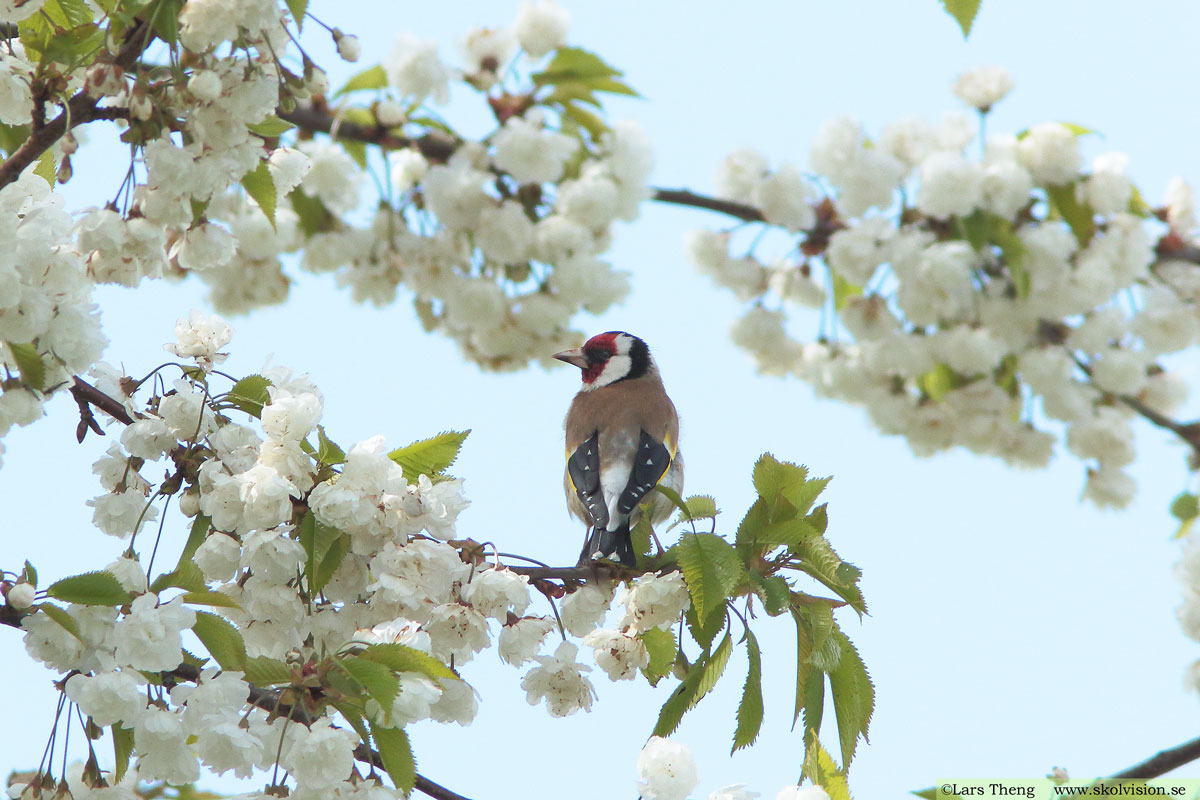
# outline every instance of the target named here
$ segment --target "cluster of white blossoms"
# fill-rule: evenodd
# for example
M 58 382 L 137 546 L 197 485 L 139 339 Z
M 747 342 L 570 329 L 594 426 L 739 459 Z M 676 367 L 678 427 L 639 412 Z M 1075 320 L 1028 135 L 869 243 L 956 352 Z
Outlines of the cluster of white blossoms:
M 1200 266 L 1195 262 L 1195 203 L 1189 186 L 1172 180 L 1162 209 L 1148 207 L 1125 172 L 1126 158 L 1117 152 L 1100 155 L 1087 168 L 1080 149 L 1081 128 L 1055 123 L 1037 125 L 1016 135 L 990 135 L 978 159 L 967 153 L 978 134 L 969 117 L 952 113 L 936 123 L 908 117 L 886 127 L 872 143 L 857 122 L 844 116 L 824 123 L 814 137 L 809 160 L 817 176 L 804 177 L 789 163 L 772 170 L 765 157 L 749 149 L 732 153 L 717 174 L 719 195 L 757 208 L 768 224 L 785 230 L 788 254 L 767 264 L 729 233 L 701 229 L 688 236 L 687 251 L 699 270 L 752 306 L 732 328 L 733 341 L 751 354 L 764 374 L 791 374 L 811 384 L 819 395 L 861 405 L 881 432 L 904 436 L 919 456 L 959 446 L 1023 467 L 1042 467 L 1051 459 L 1061 422 L 1068 450 L 1088 465 L 1084 496 L 1101 507 L 1122 507 L 1132 500 L 1136 485 L 1125 469 L 1134 456 L 1131 422 L 1137 413 L 1169 416 L 1186 398 L 1186 385 L 1161 358 L 1200 343 Z M 1000 68 L 988 68 L 961 75 L 954 92 L 983 115 L 1011 89 L 1011 78 Z M 789 315 L 796 308 L 823 309 L 820 338 L 806 345 L 788 333 Z
M 296 676 L 321 674 L 329 654 L 352 655 L 376 645 L 403 645 L 440 667 L 432 672 L 413 654 L 397 669 L 395 697 L 371 695 L 364 712 L 373 729 L 398 728 L 424 720 L 469 725 L 477 714 L 478 696 L 457 672 L 483 650 L 496 645 L 502 662 L 527 670 L 520 683 L 531 704 L 543 703 L 555 718 L 589 710 L 597 694 L 571 635 L 579 638 L 611 680 L 631 680 L 650 660 L 639 632 L 676 625 L 691 601 L 680 572 L 641 575 L 619 596 L 620 620 L 615 628 L 602 627 L 614 603 L 615 583 L 595 580 L 575 590 L 562 602 L 563 639 L 549 655 L 542 651 L 556 626 L 553 616 L 531 614 L 530 579 L 498 562 L 484 561 L 453 546 L 459 514 L 467 507 L 460 480 L 441 475 L 409 479 L 378 437 L 358 443 L 328 465 L 310 443 L 322 417 L 323 395 L 308 379 L 279 366 L 245 382 L 262 381 L 264 402 L 256 414 L 234 409 L 249 387 L 226 394 L 209 386 L 233 332 L 221 318 L 196 312 L 179 321 L 167 350 L 200 366 L 143 404 L 107 364 L 94 371 L 98 387 L 113 393 L 134 419 L 93 468 L 106 492 L 91 501 L 100 531 L 128 541 L 127 552 L 105 568 L 130 598 L 115 605 L 69 604 L 56 615 L 34 606 L 34 588 L 22 578 L 4 598 L 15 609 L 31 610 L 22 621 L 28 653 L 54 671 L 78 671 L 65 685 L 66 696 L 100 726 L 119 725 L 133 732 L 139 779 L 180 784 L 196 781 L 203 770 L 242 777 L 278 765 L 289 773 L 301 797 L 318 797 L 350 780 L 354 748 L 362 743 L 352 725 L 328 707 L 318 707 L 303 724 L 290 724 L 246 704 L 260 688 L 240 670 L 209 667 L 193 675 L 179 673 L 185 636 L 191 631 L 212 649 L 203 631 L 225 626 L 251 659 L 265 659 Z M 196 518 L 201 534 L 168 576 L 150 574 L 138 551 L 158 550 L 158 542 L 148 542 L 166 495 L 177 495 L 184 516 Z M 327 550 L 340 555 L 317 588 L 311 561 Z M 147 676 L 169 671 L 178 684 L 168 692 Z M 168 478 L 158 483 L 144 476 L 165 468 Z
M 643 800 L 685 800 L 700 782 L 700 775 L 691 750 L 687 745 L 658 736 L 652 736 L 637 758 L 637 789 Z M 829 794 L 820 786 L 803 786 L 786 786 L 777 793 L 776 800 L 829 800 Z M 761 796 L 758 792 L 747 789 L 744 784 L 736 784 L 714 790 L 707 796 L 707 800 L 752 800 Z
M 636 218 L 653 161 L 646 135 L 634 123 L 618 123 L 590 140 L 569 130 L 563 111 L 548 105 L 506 110 L 498 103 L 523 93 L 532 98 L 534 88 L 505 71 L 511 62 L 530 67 L 565 44 L 568 13 L 549 0 L 523 5 L 512 27 L 472 30 L 461 41 L 465 66 L 459 73 L 440 59 L 435 43 L 402 33 L 383 66 L 388 82 L 371 106 L 375 123 L 405 132 L 415 144 L 386 152 L 390 193 L 366 229 L 340 225 L 310 235 L 305 245 L 303 268 L 313 272 L 336 271 L 339 284 L 349 287 L 356 299 L 381 305 L 395 301 L 401 284 L 409 291 L 424 325 L 451 335 L 469 358 L 492 370 L 517 369 L 579 339 L 569 322 L 580 309 L 599 314 L 627 295 L 629 277 L 602 259 L 616 221 Z M 421 108 L 406 115 L 404 109 L 420 103 L 446 101 L 450 79 L 457 74 L 492 104 L 499 127 L 477 141 L 455 139 L 436 151 L 422 144 Z M 357 169 L 338 145 L 328 145 L 327 158 L 347 162 L 316 181 L 316 164 L 302 188 L 336 212 L 345 179 Z

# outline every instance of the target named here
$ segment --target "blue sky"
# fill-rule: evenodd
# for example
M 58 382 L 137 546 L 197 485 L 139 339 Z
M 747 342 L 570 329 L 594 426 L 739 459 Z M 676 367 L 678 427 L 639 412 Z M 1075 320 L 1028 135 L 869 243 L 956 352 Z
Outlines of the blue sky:
M 1138 427 L 1137 501 L 1123 513 L 1102 513 L 1078 502 L 1084 470 L 1066 455 L 1041 472 L 1022 472 L 962 452 L 916 461 L 903 441 L 874 433 L 859 410 L 817 400 L 799 381 L 761 378 L 726 336 L 740 304 L 696 275 L 681 254 L 686 230 L 725 221 L 693 210 L 647 205 L 638 221 L 617 230 L 610 257 L 634 276 L 628 302 L 579 326 L 589 331 L 628 329 L 648 340 L 682 417 L 688 493 L 712 493 L 727 512 L 719 529 L 730 533 L 751 500 L 750 467 L 763 450 L 835 477 L 828 490 L 831 542 L 862 570 L 870 617 L 840 617 L 877 683 L 877 704 L 870 745 L 860 748 L 850 775 L 856 797 L 897 796 L 945 777 L 1039 777 L 1058 764 L 1080 778 L 1110 773 L 1196 734 L 1196 697 L 1182 685 L 1186 668 L 1200 653 L 1174 621 L 1179 592 L 1170 572 L 1179 552 L 1166 506 L 1186 484 L 1184 449 L 1150 426 Z M 1196 152 L 1199 7 L 1191 3 L 986 2 L 969 43 L 935 0 L 903 3 L 572 3 L 571 40 L 621 67 L 645 99 L 613 102 L 612 116 L 639 119 L 655 144 L 657 185 L 711 191 L 714 167 L 735 146 L 753 144 L 773 159 L 806 163 L 809 141 L 823 119 L 843 112 L 858 116 L 872 134 L 897 117 L 957 108 L 948 85 L 962 69 L 995 62 L 1011 69 L 1017 87 L 992 115 L 991 130 L 1014 131 L 1042 121 L 1070 121 L 1097 130 L 1088 155 L 1117 148 L 1151 204 L 1174 174 L 1200 183 Z M 310 372 L 326 396 L 326 428 L 343 446 L 380 432 L 397 445 L 449 428 L 474 429 L 457 465 L 474 505 L 460 519 L 460 533 L 560 564 L 574 560 L 581 532 L 567 516 L 561 494 L 561 417 L 579 379 L 570 367 L 489 376 L 462 362 L 452 343 L 422 333 L 405 301 L 384 310 L 357 306 L 327 278 L 301 279 L 287 305 L 235 320 L 230 372 L 252 373 L 268 358 Z M 592 712 L 557 721 L 525 702 L 519 675 L 488 652 L 465 670 L 482 695 L 479 719 L 470 729 L 422 724 L 413 733 L 420 772 L 470 797 L 486 800 L 544 794 L 633 798 L 634 761 L 670 688 L 596 680 L 601 699 Z M 0 564 L 11 570 L 30 557 L 47 579 L 83 571 L 115 558 L 121 544 L 91 529 L 86 499 L 101 491 L 89 468 L 106 441 L 74 444 L 75 408 L 59 397 L 46 420 L 8 435 L 0 486 Z M 729 757 L 734 710 L 746 667 L 736 655 L 719 689 L 685 719 L 676 737 L 694 747 L 702 775 L 696 795 L 739 781 L 769 796 L 798 777 L 803 741 L 790 732 L 795 648 L 791 621 L 760 618 L 767 712 L 759 745 Z M 401 29 L 437 39 L 447 57 L 468 26 L 510 22 L 518 4 L 477 1 L 453 4 L 311 3 L 316 15 L 363 39 L 363 66 L 383 57 Z M 176 319 L 202 304 L 203 287 L 193 282 L 98 291 L 111 344 L 106 358 L 141 374 L 161 362 Z M 55 699 L 51 676 L 22 654 L 18 632 L 5 629 L 5 704 L 11 722 L 0 731 L 0 771 L 34 766 L 42 753 Z M 76 205 L 104 202 L 116 191 L 122 166 L 82 149 L 70 196 Z M 336 85 L 350 73 L 315 27 L 307 33 Z M 451 121 L 484 118 L 460 96 L 445 113 Z M 830 714 L 825 740 L 836 743 Z

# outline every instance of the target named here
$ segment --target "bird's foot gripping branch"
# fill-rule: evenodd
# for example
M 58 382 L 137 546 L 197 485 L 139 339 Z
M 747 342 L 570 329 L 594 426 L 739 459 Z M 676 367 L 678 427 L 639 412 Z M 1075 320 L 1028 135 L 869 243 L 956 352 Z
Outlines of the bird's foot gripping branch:
M 195 361 L 161 367 L 139 381 L 100 369 L 79 396 L 120 438 L 93 467 L 106 492 L 92 500 L 96 528 L 120 541 L 121 556 L 101 569 L 45 584 L 31 564 L 5 574 L 2 622 L 25 630 L 28 654 L 63 676 L 56 684 L 63 694 L 46 765 L 82 757 L 82 770 L 44 768 L 22 777 L 29 792 L 115 785 L 137 788 L 194 783 L 203 769 L 245 777 L 266 770 L 270 792 L 330 793 L 335 787 L 386 778 L 405 795 L 415 788 L 438 798 L 458 796 L 416 772 L 407 729 L 422 719 L 470 724 L 480 698 L 466 681 L 474 655 L 495 645 L 503 662 L 527 670 L 519 682 L 528 699 L 558 717 L 589 709 L 597 694 L 579 645 L 612 680 L 676 678 L 652 731 L 666 737 L 720 679 L 738 643 L 746 649 L 748 670 L 734 725 L 733 750 L 753 744 L 763 722 L 762 655 L 752 626 L 757 612 L 793 618 L 799 640 L 794 720 L 803 713 L 804 775 L 836 797 L 848 797 L 843 772 L 818 742 L 828 681 L 845 765 L 872 715 L 873 690 L 860 658 L 833 617 L 838 606 L 865 612 L 856 568 L 838 558 L 826 539 L 826 505 L 813 506 L 828 480 L 809 478 L 804 468 L 763 455 L 753 470 L 757 498 L 733 534 L 721 536 L 713 498 L 670 495 L 684 532 L 665 552 L 649 555 L 648 521 L 634 532 L 640 568 L 604 563 L 562 569 L 514 563 L 494 545 L 459 536 L 458 516 L 467 504 L 460 481 L 447 474 L 467 433 L 446 433 L 389 452 L 380 436 L 342 450 L 321 427 L 322 395 L 308 379 L 283 368 L 239 379 L 216 370 L 231 332 L 220 319 L 195 316 L 179 325 L 172 353 Z M 108 737 L 116 768 L 103 771 L 95 750 Z M 822 597 L 799 590 L 804 575 L 836 596 Z M 191 522 L 169 518 L 172 501 Z M 545 601 L 544 614 L 531 611 L 534 597 Z M 87 736 L 66 735 L 78 721 Z M 556 628 L 560 644 L 543 645 Z

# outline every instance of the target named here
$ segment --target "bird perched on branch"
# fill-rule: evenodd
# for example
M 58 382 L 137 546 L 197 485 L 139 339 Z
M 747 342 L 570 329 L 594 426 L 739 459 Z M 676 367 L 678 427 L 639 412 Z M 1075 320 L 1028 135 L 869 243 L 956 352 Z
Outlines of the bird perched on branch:
M 566 452 L 565 490 L 570 513 L 590 527 L 579 563 L 608 557 L 633 567 L 636 561 L 630 531 L 644 512 L 652 524 L 668 516 L 673 506 L 669 499 L 653 489 L 660 484 L 678 492 L 682 491 L 683 463 L 678 448 L 678 415 L 665 390 L 659 372 L 644 340 L 625 332 L 611 331 L 594 336 L 579 348 L 558 353 L 553 357 L 582 369 L 582 386 L 572 402 L 565 420 Z

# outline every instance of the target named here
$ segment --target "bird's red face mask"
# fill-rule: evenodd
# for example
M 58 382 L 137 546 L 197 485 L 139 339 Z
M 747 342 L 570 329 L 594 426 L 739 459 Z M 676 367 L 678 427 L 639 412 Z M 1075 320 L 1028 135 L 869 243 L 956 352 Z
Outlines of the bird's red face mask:
M 582 369 L 582 380 L 585 385 L 594 385 L 604 373 L 612 358 L 617 354 L 618 350 L 615 333 L 605 333 L 592 337 L 582 347 L 557 353 L 553 357 Z

